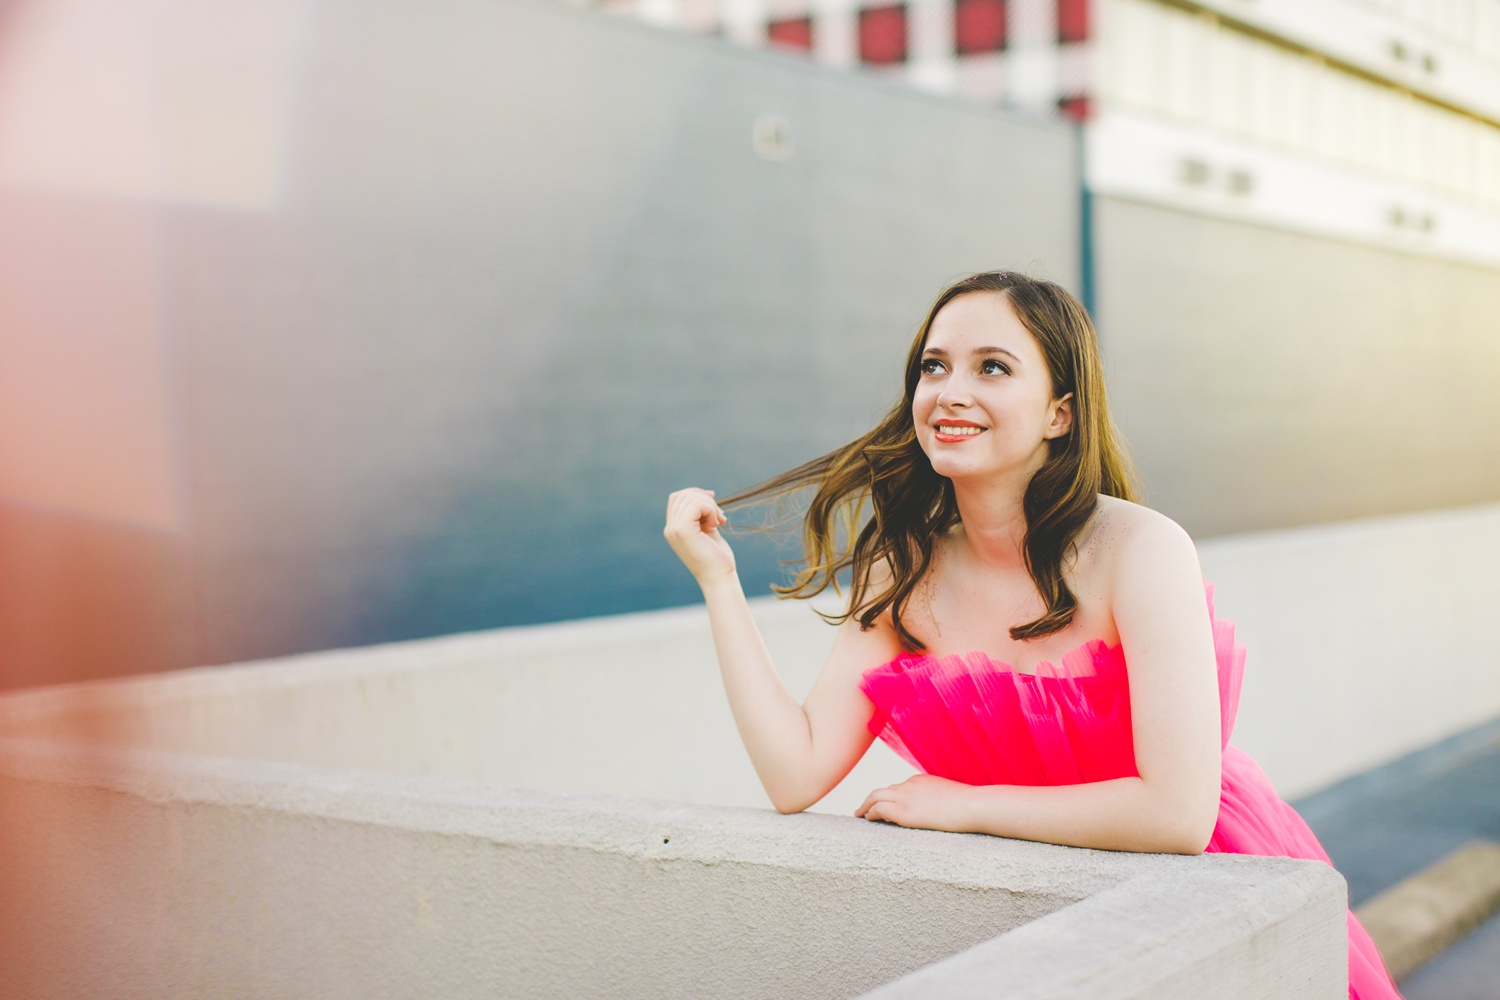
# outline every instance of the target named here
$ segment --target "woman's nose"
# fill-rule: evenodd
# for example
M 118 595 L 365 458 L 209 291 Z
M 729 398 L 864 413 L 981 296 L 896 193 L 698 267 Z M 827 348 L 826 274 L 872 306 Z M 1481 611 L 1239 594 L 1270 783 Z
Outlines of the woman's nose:
M 937 402 L 944 406 L 966 406 L 971 404 L 971 396 L 966 386 L 961 378 L 950 378 L 944 385 L 942 390 L 939 394 Z

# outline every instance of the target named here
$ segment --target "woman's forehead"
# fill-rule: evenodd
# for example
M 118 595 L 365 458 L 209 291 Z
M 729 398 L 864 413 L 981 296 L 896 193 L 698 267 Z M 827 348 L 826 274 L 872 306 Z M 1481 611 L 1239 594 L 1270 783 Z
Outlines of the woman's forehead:
M 973 292 L 958 296 L 943 306 L 931 324 L 924 349 L 951 355 L 979 353 L 1002 350 L 1020 359 L 1040 359 L 1041 350 L 1035 339 L 1017 317 L 1007 297 L 997 292 Z

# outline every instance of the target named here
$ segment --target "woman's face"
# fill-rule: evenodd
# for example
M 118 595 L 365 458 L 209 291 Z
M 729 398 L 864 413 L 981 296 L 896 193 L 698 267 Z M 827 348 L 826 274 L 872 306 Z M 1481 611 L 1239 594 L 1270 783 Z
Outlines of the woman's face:
M 1006 296 L 996 292 L 972 292 L 956 297 L 944 306 L 932 322 L 922 356 L 912 409 L 918 441 L 938 474 L 951 478 L 1021 475 L 1026 481 L 1046 461 L 1048 440 L 1068 433 L 1071 425 L 1071 392 L 1061 399 L 1052 397 L 1052 381 L 1039 344 L 1016 316 Z

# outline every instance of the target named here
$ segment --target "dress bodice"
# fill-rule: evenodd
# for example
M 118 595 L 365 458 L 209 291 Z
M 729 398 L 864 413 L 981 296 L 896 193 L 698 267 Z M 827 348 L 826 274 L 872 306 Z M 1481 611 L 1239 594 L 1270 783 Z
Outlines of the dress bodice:
M 970 784 L 1055 785 L 1097 781 L 1136 775 L 1127 666 L 1122 647 L 1094 639 L 1063 656 L 1060 666 L 1043 661 L 1033 673 L 1023 673 L 980 652 L 944 657 L 907 653 L 863 673 L 859 686 L 875 706 L 869 729 L 921 771 Z M 1212 586 L 1206 588 L 1218 673 L 1223 744 L 1227 746 L 1238 704 L 1245 652 L 1235 641 L 1233 623 L 1213 620 Z
M 1062 785 L 1138 776 L 1133 747 L 1128 672 L 1122 647 L 1095 640 L 1064 655 L 1060 666 L 1045 661 L 1030 675 L 978 652 L 941 658 L 907 653 L 863 673 L 859 686 L 876 708 L 868 726 L 918 770 L 970 784 Z M 1271 783 L 1250 757 L 1228 744 L 1238 707 L 1246 650 L 1235 642 L 1234 624 L 1213 618 L 1212 586 L 1205 586 L 1217 664 L 1223 745 L 1219 817 L 1206 851 L 1302 858 L 1330 863 L 1327 855 L 1303 819 L 1275 793 Z M 1351 911 L 1348 915 L 1349 1000 L 1401 1000 L 1374 944 Z

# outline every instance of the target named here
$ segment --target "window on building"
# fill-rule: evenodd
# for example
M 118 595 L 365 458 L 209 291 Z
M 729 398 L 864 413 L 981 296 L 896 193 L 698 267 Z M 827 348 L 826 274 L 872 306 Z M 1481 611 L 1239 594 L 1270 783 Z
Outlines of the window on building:
M 905 5 L 861 8 L 858 20 L 858 36 L 861 61 L 868 64 L 885 65 L 904 63 L 907 58 L 907 21 Z
M 1004 47 L 1006 39 L 1006 13 L 1005 0 L 957 0 L 955 7 L 955 52 L 960 55 L 978 54 L 999 51 Z
M 1091 110 L 1089 98 L 1085 96 L 1061 97 L 1058 102 L 1059 110 L 1063 117 L 1078 122 L 1083 122 L 1088 120 Z
M 1061 43 L 1080 42 L 1085 41 L 1089 35 L 1088 10 L 1090 0 L 1058 0 L 1057 6 L 1058 28 L 1058 38 Z
M 810 17 L 770 21 L 767 25 L 767 38 L 772 45 L 803 50 L 812 50 L 812 21 Z

